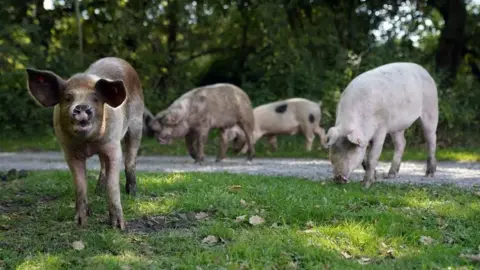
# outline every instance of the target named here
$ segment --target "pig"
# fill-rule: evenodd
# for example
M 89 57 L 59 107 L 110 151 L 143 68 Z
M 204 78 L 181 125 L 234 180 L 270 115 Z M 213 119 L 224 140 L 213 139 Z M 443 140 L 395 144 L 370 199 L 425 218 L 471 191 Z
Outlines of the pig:
M 381 153 L 386 135 L 390 135 L 394 144 L 394 154 L 390 169 L 385 178 L 394 178 L 399 171 L 401 160 L 406 144 L 404 133 L 416 120 L 420 118 L 428 153 L 427 166 L 425 175 L 433 177 L 436 170 L 436 132 L 438 121 L 438 105 L 437 88 L 434 80 L 428 72 L 418 64 L 407 62 L 396 62 L 383 65 L 363 73 L 352 80 L 341 95 L 336 112 L 336 124 L 327 131 L 327 145 L 329 149 L 329 158 L 333 168 L 334 180 L 338 183 L 347 183 L 349 176 L 353 170 L 361 164 L 366 172 L 361 185 L 368 189 L 375 180 L 375 168 Z M 370 145 L 368 152 L 366 146 Z
M 252 143 L 252 136 L 254 124 L 254 120 L 253 111 L 250 99 L 244 91 L 235 85 L 224 83 L 219 83 L 196 88 L 189 91 L 181 96 L 176 100 L 166 109 L 157 114 L 151 124 L 151 128 L 156 134 L 157 141 L 161 144 L 167 144 L 173 139 L 185 137 L 186 144 L 189 155 L 194 159 L 196 164 L 202 164 L 204 161 L 204 146 L 207 141 L 209 130 L 217 127 L 220 131 L 220 146 L 216 161 L 219 162 L 225 159 L 228 144 L 226 130 L 236 124 L 244 131 L 247 144 L 248 152 L 247 162 L 251 162 L 255 153 L 255 150 Z
M 120 195 L 119 181 L 122 158 L 121 140 L 124 139 L 126 150 L 125 162 L 126 186 L 126 192 L 134 196 L 136 192 L 136 164 L 137 152 L 141 142 L 142 132 L 142 119 L 144 107 L 143 93 L 139 77 L 133 67 L 125 60 L 113 57 L 101 58 L 89 66 L 85 72 L 76 74 L 65 80 L 51 71 L 26 68 L 29 94 L 43 107 L 54 107 L 53 117 L 55 134 L 60 144 L 74 181 L 76 197 L 76 212 L 75 219 L 78 224 L 83 227 L 87 225 L 87 216 L 89 212 L 87 198 L 86 159 L 95 154 L 99 156 L 101 169 L 97 184 L 96 191 L 100 193 L 107 189 L 110 224 L 123 230 L 125 225 Z
M 324 129 L 320 126 L 321 114 L 321 102 L 317 103 L 303 98 L 292 98 L 258 106 L 253 110 L 255 119 L 255 127 L 253 133 L 253 145 L 262 137 L 266 136 L 273 152 L 277 150 L 277 135 L 294 135 L 300 132 L 305 136 L 306 140 L 305 145 L 306 151 L 311 152 L 313 142 L 316 133 L 319 137 L 322 145 L 326 144 L 326 137 Z M 246 153 L 245 137 L 242 130 L 238 126 L 234 126 L 227 131 L 227 135 L 229 142 L 233 142 L 233 146 L 234 152 Z M 238 151 L 241 147 L 242 150 Z

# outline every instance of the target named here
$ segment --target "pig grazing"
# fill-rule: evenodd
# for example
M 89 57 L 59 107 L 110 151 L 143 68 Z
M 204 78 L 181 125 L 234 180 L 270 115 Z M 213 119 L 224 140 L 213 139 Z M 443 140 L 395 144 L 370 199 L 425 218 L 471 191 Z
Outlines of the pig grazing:
M 342 94 L 337 107 L 335 126 L 329 129 L 327 133 L 327 144 L 330 148 L 330 160 L 332 164 L 335 182 L 346 183 L 351 172 L 361 163 L 366 171 L 362 183 L 367 189 L 374 182 L 376 165 L 380 156 L 386 135 L 390 134 L 393 141 L 395 150 L 393 160 L 387 178 L 394 178 L 399 171 L 401 160 L 406 143 L 404 131 L 420 117 L 427 146 L 428 154 L 426 176 L 434 176 L 436 169 L 436 131 L 438 120 L 438 105 L 437 90 L 435 82 L 428 72 L 422 67 L 413 63 L 398 62 L 381 66 L 366 72 L 353 79 Z M 366 150 L 369 143 L 371 143 L 368 153 Z
M 314 138 L 316 133 L 318 135 L 322 144 L 325 144 L 326 138 L 324 129 L 320 127 L 321 113 L 321 103 L 316 103 L 306 99 L 300 98 L 293 98 L 289 99 L 265 104 L 257 107 L 253 110 L 255 119 L 255 127 L 253 133 L 253 145 L 262 137 L 266 136 L 273 151 L 277 151 L 277 135 L 294 135 L 300 132 L 305 136 L 306 140 L 305 147 L 307 151 L 311 151 Z M 245 137 L 242 130 L 237 125 L 227 131 L 229 141 L 233 141 L 233 147 L 236 152 L 242 147 L 241 154 L 246 151 Z
M 168 144 L 171 140 L 176 138 L 185 137 L 187 149 L 191 157 L 195 159 L 195 163 L 201 164 L 204 160 L 204 146 L 207 141 L 210 128 L 219 128 L 221 133 L 220 140 L 221 140 L 220 149 L 216 161 L 224 160 L 228 146 L 226 129 L 236 125 L 245 132 L 245 134 L 248 150 L 248 161 L 251 161 L 255 153 L 252 143 L 252 135 L 254 123 L 254 117 L 251 102 L 247 94 L 239 88 L 231 84 L 220 83 L 212 85 L 196 88 L 184 94 L 176 100 L 165 110 L 157 114 L 150 127 L 155 131 L 158 142 L 162 144 Z
M 142 118 L 144 107 L 143 94 L 139 78 L 133 67 L 125 61 L 119 58 L 107 57 L 94 62 L 84 73 L 75 74 L 66 81 L 50 71 L 27 69 L 29 92 L 38 103 L 45 107 L 54 107 L 54 130 L 63 150 L 65 159 L 68 164 L 74 180 L 76 196 L 76 213 L 75 218 L 79 225 L 83 226 L 87 224 L 88 207 L 87 198 L 86 159 L 95 154 L 99 155 L 101 170 L 96 190 L 100 192 L 106 188 L 108 197 L 110 222 L 113 227 L 125 228 L 123 213 L 120 197 L 119 176 L 122 159 L 121 139 L 124 138 L 126 149 L 125 165 L 126 181 L 126 192 L 135 195 L 136 189 L 136 180 L 135 171 L 137 152 L 141 142 L 142 130 Z

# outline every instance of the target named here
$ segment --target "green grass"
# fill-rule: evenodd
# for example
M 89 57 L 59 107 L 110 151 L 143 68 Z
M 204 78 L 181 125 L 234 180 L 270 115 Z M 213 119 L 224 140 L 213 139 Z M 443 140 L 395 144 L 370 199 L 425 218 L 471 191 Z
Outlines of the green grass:
M 288 158 L 317 158 L 328 159 L 328 152 L 324 149 L 318 149 L 320 145 L 317 137 L 311 152 L 306 152 L 304 146 L 305 139 L 300 136 L 279 136 L 278 141 L 278 151 L 272 153 L 265 139 L 262 139 L 255 145 L 257 157 Z M 60 149 L 55 137 L 53 136 L 43 136 L 39 138 L 9 137 L 0 138 L 0 151 L 16 152 L 19 151 L 59 151 Z M 141 155 L 187 155 L 187 153 L 184 141 L 180 139 L 175 141 L 170 145 L 160 145 L 152 138 L 144 137 L 142 141 Z M 480 162 L 480 148 L 443 148 L 439 147 L 437 150 L 437 159 L 441 161 L 459 161 Z M 412 146 L 407 145 L 403 158 L 403 160 L 418 161 L 422 161 L 426 160 L 426 151 L 424 147 Z M 205 149 L 207 155 L 216 155 L 218 147 L 218 142 L 213 131 L 211 137 Z M 393 149 L 392 145 L 387 143 L 384 147 L 381 158 L 384 161 L 390 161 L 393 155 Z M 235 156 L 230 150 L 228 154 L 231 157 Z
M 429 187 L 377 184 L 366 192 L 356 183 L 341 186 L 330 183 L 317 183 L 291 178 L 199 173 L 175 174 L 139 174 L 139 191 L 136 199 L 123 194 L 124 179 L 122 175 L 122 201 L 128 230 L 124 232 L 109 228 L 106 198 L 93 194 L 97 172 L 88 172 L 89 202 L 92 212 L 86 228 L 80 229 L 74 222 L 74 193 L 72 181 L 68 172 L 52 171 L 48 172 L 33 172 L 26 178 L 0 183 L 0 268 L 15 269 L 294 269 L 457 269 L 477 269 L 478 265 L 463 258 L 460 254 L 477 254 L 479 250 L 480 198 L 475 192 L 451 187 Z M 248 217 L 259 214 L 266 222 L 255 227 L 249 224 Z M 220 241 L 213 244 L 202 243 L 202 239 L 210 235 L 218 237 Z M 73 241 L 81 241 L 86 245 L 82 251 L 71 248 Z M 202 211 L 208 213 L 209 218 L 198 220 L 191 216 Z M 235 217 L 247 215 L 247 221 L 236 223 Z M 430 237 L 433 242 L 424 244 L 421 237 Z M 240 189 L 232 190 L 232 185 L 239 185 Z

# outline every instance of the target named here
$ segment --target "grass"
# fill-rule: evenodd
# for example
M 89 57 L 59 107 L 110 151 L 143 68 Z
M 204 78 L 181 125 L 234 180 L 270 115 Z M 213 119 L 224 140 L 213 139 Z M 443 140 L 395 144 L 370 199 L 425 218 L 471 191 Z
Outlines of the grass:
M 139 174 L 139 193 L 134 199 L 122 193 L 122 202 L 127 223 L 127 231 L 123 232 L 110 228 L 106 222 L 108 218 L 106 198 L 93 194 L 97 172 L 88 171 L 89 203 L 92 211 L 87 228 L 81 229 L 74 222 L 74 192 L 69 173 L 64 171 L 30 172 L 26 178 L 0 183 L 0 268 L 13 269 L 278 269 L 478 269 L 477 264 L 459 256 L 463 254 L 477 254 L 479 250 L 480 199 L 474 191 L 462 190 L 452 187 L 429 187 L 377 184 L 366 192 L 356 183 L 341 186 L 330 183 L 317 183 L 291 178 L 219 174 L 188 173 L 184 174 Z M 249 224 L 248 219 L 255 215 L 261 216 L 266 222 L 256 226 Z M 86 245 L 82 251 L 71 248 L 73 241 L 81 241 Z M 211 234 L 219 241 L 209 244 L 201 241 Z M 195 219 L 195 214 L 202 212 L 209 214 L 206 219 Z M 246 221 L 235 222 L 236 217 L 246 215 Z
M 311 152 L 306 152 L 304 146 L 305 139 L 300 136 L 279 136 L 278 141 L 278 151 L 272 153 L 264 138 L 255 145 L 257 157 L 286 158 L 317 158 L 328 159 L 328 152 L 324 149 L 316 149 L 320 146 L 317 137 Z M 31 137 L 25 138 L 21 136 L 17 137 L 6 137 L 0 138 L 0 151 L 16 152 L 17 151 L 59 151 L 60 148 L 54 135 L 32 139 Z M 152 138 L 144 137 L 142 141 L 141 155 L 187 155 L 185 144 L 183 140 L 176 140 L 170 145 L 160 145 Z M 443 148 L 439 147 L 437 150 L 437 159 L 441 161 L 455 161 L 480 162 L 480 148 Z M 412 146 L 407 145 L 403 158 L 403 160 L 418 161 L 424 161 L 426 158 L 426 151 L 424 147 Z M 213 155 L 217 154 L 218 142 L 213 131 L 209 142 L 205 149 L 207 155 Z M 382 153 L 381 160 L 386 161 L 390 161 L 393 155 L 393 146 L 387 142 Z M 232 152 L 229 150 L 229 156 L 235 156 Z

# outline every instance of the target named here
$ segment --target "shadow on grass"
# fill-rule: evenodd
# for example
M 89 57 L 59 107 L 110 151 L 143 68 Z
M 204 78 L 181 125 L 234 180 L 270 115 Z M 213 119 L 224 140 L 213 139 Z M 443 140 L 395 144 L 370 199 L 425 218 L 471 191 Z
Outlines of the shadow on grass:
M 154 174 L 139 174 L 139 191 L 136 199 L 123 194 L 124 179 L 122 182 L 122 202 L 128 227 L 126 232 L 109 229 L 106 197 L 93 194 L 97 172 L 88 172 L 89 202 L 92 211 L 87 228 L 78 228 L 72 220 L 75 212 L 73 185 L 68 172 L 35 172 L 27 178 L 1 184 L 0 205 L 0 267 L 26 269 L 37 267 L 44 269 L 67 268 L 111 269 L 190 268 L 194 267 L 239 269 L 242 265 L 251 269 L 260 269 L 297 267 L 307 269 L 360 269 L 367 263 L 369 269 L 445 268 L 451 266 L 473 266 L 457 256 L 463 252 L 475 252 L 480 239 L 477 228 L 480 223 L 480 201 L 474 193 L 450 187 L 416 187 L 379 184 L 365 192 L 357 183 L 339 186 L 329 183 L 316 183 L 289 178 L 237 175 L 224 173 L 212 174 L 194 173 Z M 248 218 L 254 215 L 262 216 L 266 223 L 256 226 L 249 225 Z M 217 236 L 218 242 L 209 245 L 201 241 L 208 235 Z M 74 250 L 71 245 L 80 239 L 86 245 L 84 250 Z M 175 219 L 189 222 L 181 225 L 162 226 Z M 246 214 L 246 221 L 235 223 L 235 218 Z M 421 243 L 422 236 L 432 238 L 432 243 Z M 205 212 L 209 216 L 196 219 L 195 213 Z M 155 230 L 144 229 L 159 226 Z

